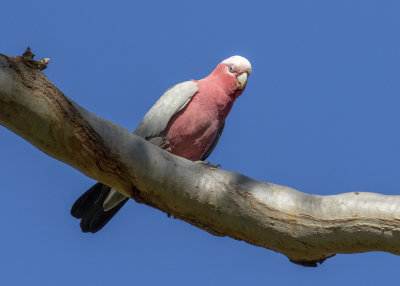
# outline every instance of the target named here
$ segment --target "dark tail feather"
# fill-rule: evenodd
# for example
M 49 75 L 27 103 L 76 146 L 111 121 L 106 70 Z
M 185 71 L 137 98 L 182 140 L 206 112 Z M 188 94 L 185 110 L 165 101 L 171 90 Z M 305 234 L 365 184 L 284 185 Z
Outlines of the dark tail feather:
M 77 200 L 72 207 L 71 211 L 71 215 L 76 218 L 81 219 L 80 225 L 83 232 L 90 232 L 94 233 L 98 231 L 104 227 L 104 226 L 119 210 L 128 200 L 128 197 L 112 209 L 108 211 L 104 211 L 103 204 L 108 195 L 111 190 L 111 188 L 101 183 L 97 183 L 93 186 L 80 197 Z

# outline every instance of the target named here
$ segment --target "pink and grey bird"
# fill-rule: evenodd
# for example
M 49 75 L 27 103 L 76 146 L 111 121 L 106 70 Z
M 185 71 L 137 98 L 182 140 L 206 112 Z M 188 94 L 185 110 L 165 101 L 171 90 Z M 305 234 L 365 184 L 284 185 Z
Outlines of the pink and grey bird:
M 183 82 L 174 86 L 166 91 L 142 119 L 134 134 L 141 137 L 158 146 L 176 155 L 193 161 L 204 160 L 209 156 L 217 144 L 225 125 L 225 120 L 231 109 L 236 98 L 242 94 L 251 71 L 251 66 L 248 60 L 240 56 L 233 56 L 219 63 L 212 73 L 203 79 Z M 74 204 L 71 210 L 72 215 L 81 220 L 81 228 L 83 232 L 98 232 L 118 211 L 126 202 L 129 198 L 101 183 L 97 183 L 81 196 Z

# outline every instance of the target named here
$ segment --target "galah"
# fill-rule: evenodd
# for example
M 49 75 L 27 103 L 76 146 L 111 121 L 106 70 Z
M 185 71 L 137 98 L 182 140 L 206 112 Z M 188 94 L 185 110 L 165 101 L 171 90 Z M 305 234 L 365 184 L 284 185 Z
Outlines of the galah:
M 248 60 L 240 56 L 233 56 L 221 62 L 207 77 L 200 80 L 191 80 L 180 83 L 167 90 L 147 113 L 133 133 L 176 155 L 194 161 L 204 161 L 214 149 L 223 131 L 226 118 L 230 111 L 235 100 L 242 94 L 251 71 L 251 65 Z M 111 219 L 126 202 L 129 198 L 101 183 L 97 183 L 81 196 L 74 204 L 71 210 L 71 215 L 81 220 L 80 225 L 83 232 L 97 232 Z

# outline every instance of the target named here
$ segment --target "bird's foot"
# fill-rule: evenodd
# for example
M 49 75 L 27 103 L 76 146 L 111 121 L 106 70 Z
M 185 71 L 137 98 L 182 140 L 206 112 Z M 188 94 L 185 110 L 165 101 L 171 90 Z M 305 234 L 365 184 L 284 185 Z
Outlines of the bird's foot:
M 164 140 L 162 144 L 160 145 L 160 149 L 161 148 L 169 152 L 171 152 L 173 148 L 173 145 L 171 141 L 169 140 Z
M 197 163 L 210 167 L 215 169 L 220 168 L 221 168 L 221 165 L 219 164 L 212 164 L 209 162 L 207 162 L 199 160 L 194 162 Z

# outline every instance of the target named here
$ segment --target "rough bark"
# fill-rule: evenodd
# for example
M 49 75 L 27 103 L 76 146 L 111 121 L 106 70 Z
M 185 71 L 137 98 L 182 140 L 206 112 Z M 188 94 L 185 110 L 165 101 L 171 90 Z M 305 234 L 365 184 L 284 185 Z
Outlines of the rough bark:
M 156 208 L 216 235 L 227 236 L 282 253 L 293 262 L 306 266 L 314 266 L 337 253 L 356 253 L 370 251 L 384 251 L 400 255 L 400 196 L 389 196 L 371 193 L 354 192 L 330 196 L 309 195 L 288 187 L 257 181 L 240 174 L 203 165 L 172 155 L 136 136 L 127 130 L 85 110 L 68 98 L 52 84 L 42 71 L 50 60 L 35 61 L 28 50 L 22 57 L 0 56 L 0 123 L 50 156 L 71 166 L 86 175 L 110 186 L 139 202 Z

